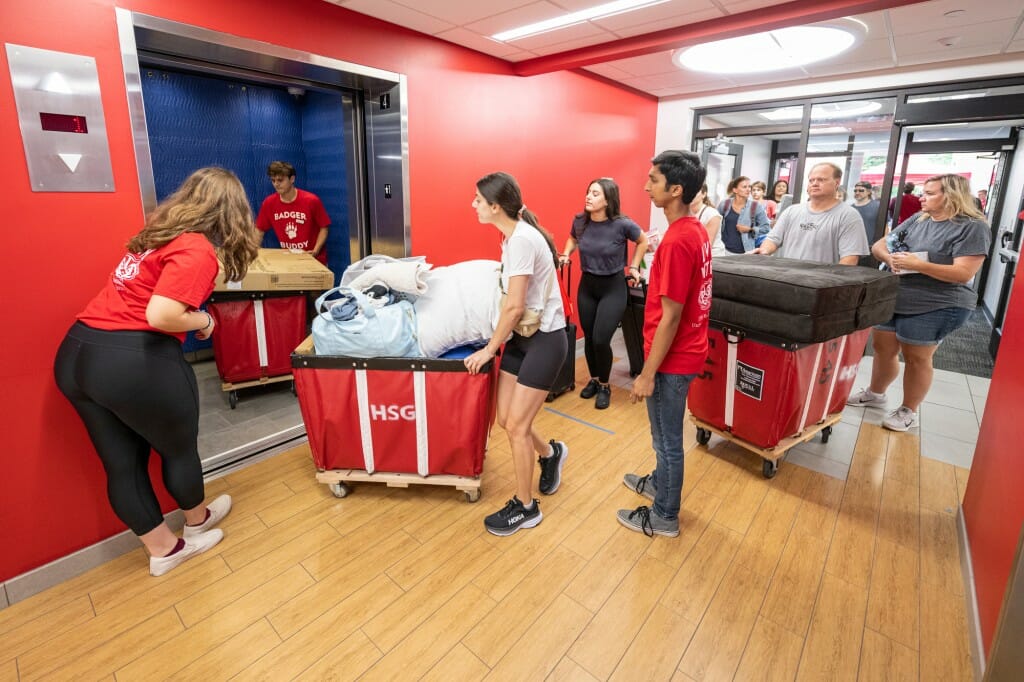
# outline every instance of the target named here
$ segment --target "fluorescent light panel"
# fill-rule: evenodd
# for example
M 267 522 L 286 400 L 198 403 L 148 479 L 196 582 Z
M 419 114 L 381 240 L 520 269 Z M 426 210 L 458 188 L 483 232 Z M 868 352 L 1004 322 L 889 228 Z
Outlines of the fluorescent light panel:
M 504 42 L 508 42 L 529 36 L 562 28 L 592 19 L 602 18 L 660 4 L 668 0 L 617 0 L 607 3 L 570 13 L 559 17 L 534 23 L 492 35 L 492 39 Z

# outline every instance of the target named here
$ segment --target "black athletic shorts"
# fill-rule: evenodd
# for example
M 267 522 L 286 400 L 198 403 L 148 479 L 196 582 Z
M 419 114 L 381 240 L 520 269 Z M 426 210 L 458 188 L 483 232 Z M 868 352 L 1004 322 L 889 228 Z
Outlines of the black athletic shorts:
M 529 337 L 524 337 L 514 332 L 510 340 L 506 343 L 499 369 L 517 376 L 517 383 L 528 387 L 550 392 L 556 380 L 565 360 L 568 349 L 568 343 L 565 328 L 548 332 L 539 331 Z

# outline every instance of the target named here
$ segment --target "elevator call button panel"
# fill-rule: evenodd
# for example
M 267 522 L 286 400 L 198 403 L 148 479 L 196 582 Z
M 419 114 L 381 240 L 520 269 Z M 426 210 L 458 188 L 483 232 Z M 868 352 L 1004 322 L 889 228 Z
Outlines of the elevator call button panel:
M 90 57 L 6 43 L 6 50 L 32 191 L 45 192 L 114 192 L 112 169 L 95 58 Z

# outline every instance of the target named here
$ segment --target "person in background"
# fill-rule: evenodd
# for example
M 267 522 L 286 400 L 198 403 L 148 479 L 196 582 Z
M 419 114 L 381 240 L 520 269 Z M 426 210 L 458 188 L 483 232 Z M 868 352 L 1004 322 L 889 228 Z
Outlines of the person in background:
M 627 278 L 633 285 L 639 282 L 640 272 L 639 267 L 648 248 L 647 236 L 636 222 L 620 213 L 619 187 L 609 177 L 591 181 L 586 194 L 584 211 L 575 216 L 563 253 L 559 255 L 559 264 L 568 264 L 573 251 L 579 251 L 582 274 L 578 289 L 579 318 L 585 341 L 585 355 L 591 379 L 580 392 L 580 397 L 586 399 L 595 398 L 595 409 L 606 409 L 610 404 L 609 379 L 613 360 L 611 341 L 626 308 L 628 291 L 622 273 L 628 259 Z M 633 256 L 629 261 L 628 241 L 637 243 Z
M 960 176 L 949 174 L 930 177 L 924 184 L 922 213 L 902 223 L 872 246 L 872 254 L 900 277 L 895 313 L 890 321 L 875 327 L 872 339 L 874 353 L 870 386 L 854 393 L 847 401 L 849 405 L 885 408 L 887 404 L 886 391 L 899 374 L 899 354 L 905 359 L 902 404 L 887 416 L 881 424 L 888 429 L 904 432 L 918 424 L 918 409 L 928 392 L 933 378 L 933 356 L 942 340 L 965 323 L 976 306 L 978 296 L 969 285 L 985 261 L 990 245 L 990 228 L 971 198 L 968 180 Z
M 689 384 L 703 369 L 708 349 L 708 325 L 711 302 L 711 250 L 706 230 L 690 211 L 707 176 L 697 154 L 670 149 L 654 157 L 645 188 L 655 206 L 662 209 L 669 223 L 651 268 L 644 326 L 645 363 L 641 374 L 635 379 L 631 393 L 632 402 L 646 399 L 656 463 L 653 473 L 642 475 L 627 473 L 622 481 L 626 487 L 651 501 L 651 505 L 617 511 L 617 520 L 629 529 L 649 535 L 678 536 L 684 461 L 683 446 L 683 423 Z
M 975 200 L 976 205 L 979 210 L 983 213 L 987 213 L 987 205 L 988 193 L 987 189 L 980 189 L 977 193 Z
M 789 193 L 789 186 L 787 181 L 783 180 L 778 180 L 773 186 L 772 192 L 770 198 L 777 203 L 775 204 L 781 203 L 783 196 Z
M 839 201 L 836 192 L 842 177 L 842 170 L 833 163 L 819 163 L 812 167 L 808 176 L 808 202 L 794 205 L 784 211 L 761 245 L 753 253 L 771 255 L 781 248 L 783 257 L 827 263 L 857 265 L 860 256 L 867 255 L 869 250 L 862 221 L 859 214 L 850 206 Z
M 203 340 L 214 334 L 213 316 L 198 309 L 214 289 L 219 257 L 227 280 L 241 280 L 257 253 L 258 236 L 243 186 L 232 172 L 219 168 L 204 168 L 194 173 L 148 216 L 144 228 L 127 243 L 127 250 L 102 289 L 80 313 L 58 349 L 54 368 L 56 383 L 82 419 L 106 472 L 108 497 L 115 514 L 139 537 L 150 555 L 150 574 L 158 577 L 221 541 L 223 532 L 215 527 L 231 509 L 231 497 L 223 494 L 206 506 L 203 476 L 197 445 L 199 418 L 198 389 L 195 374 L 183 357 L 182 342 L 190 330 Z M 164 486 L 184 512 L 185 525 L 181 539 L 166 524 L 148 472 L 151 449 L 161 458 Z
M 871 183 L 866 181 L 860 181 L 854 185 L 854 201 L 852 206 L 860 215 L 863 222 L 869 245 L 873 243 L 879 208 L 879 201 L 873 197 Z
M 558 259 L 551 235 L 541 227 L 536 216 L 526 208 L 517 182 L 510 174 L 499 172 L 484 176 L 476 183 L 476 194 L 472 204 L 480 223 L 493 225 L 503 236 L 501 260 L 501 287 L 507 293 L 494 334 L 485 347 L 467 357 L 463 362 L 471 374 L 476 374 L 495 357 L 503 344 L 497 390 L 496 422 L 506 431 L 511 449 L 516 479 L 516 492 L 503 508 L 483 519 L 485 529 L 495 535 L 504 536 L 538 525 L 543 519 L 538 500 L 531 495 L 534 457 L 539 456 L 541 494 L 551 495 L 560 487 L 561 471 L 569 450 L 564 442 L 552 440 L 545 442 L 534 429 L 534 421 L 566 360 L 568 349 L 561 293 L 556 283 Z M 539 326 L 527 336 L 515 331 L 526 314 L 539 321 Z
M 765 200 L 766 186 L 764 182 L 760 181 L 756 181 L 751 184 L 751 198 L 755 201 L 764 203 L 766 215 L 770 221 L 774 220 L 776 216 L 777 203 L 771 199 Z
M 705 228 L 711 248 L 712 257 L 720 257 L 729 255 L 721 239 L 721 226 L 722 218 L 707 196 L 708 188 L 705 182 L 701 187 L 690 206 L 690 213 L 698 219 Z
M 719 204 L 717 210 L 723 217 L 721 228 L 722 241 L 728 251 L 734 254 L 740 254 L 754 250 L 756 239 L 768 233 L 770 225 L 762 203 L 751 199 L 751 183 L 747 177 L 739 176 L 731 181 L 727 188 L 730 197 Z
M 845 187 L 838 187 L 836 191 L 836 198 L 840 203 L 845 203 L 847 199 L 847 192 Z
M 903 187 L 903 195 L 900 201 L 898 217 L 894 218 L 894 214 L 896 207 L 897 197 L 893 197 L 890 201 L 888 207 L 888 220 L 895 225 L 901 224 L 909 218 L 921 210 L 921 202 L 919 198 L 913 194 L 915 187 L 914 182 L 906 182 Z
M 327 263 L 326 243 L 330 219 L 320 199 L 314 193 L 295 188 L 295 169 L 289 162 L 275 161 L 269 164 L 267 172 L 275 191 L 262 202 L 256 221 L 256 227 L 263 232 L 273 229 L 283 249 L 309 252 L 323 264 Z

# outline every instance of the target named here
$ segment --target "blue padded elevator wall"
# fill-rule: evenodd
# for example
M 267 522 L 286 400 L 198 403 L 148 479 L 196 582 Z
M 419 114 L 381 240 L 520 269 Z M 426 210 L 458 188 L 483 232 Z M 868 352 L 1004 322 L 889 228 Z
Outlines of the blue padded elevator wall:
M 348 261 L 347 198 L 341 95 L 313 93 L 297 99 L 283 90 L 241 83 L 224 79 L 150 68 L 143 71 L 142 86 L 157 199 L 164 200 L 195 169 L 216 164 L 234 171 L 244 186 L 254 213 L 273 189 L 266 175 L 266 166 L 273 160 L 286 160 L 296 168 L 296 186 L 316 192 L 323 200 L 332 220 L 330 240 L 328 255 L 331 261 L 338 259 L 339 269 L 329 262 L 338 277 Z M 212 343 L 198 341 L 190 334 L 183 349 L 187 352 L 210 347 Z M 262 246 L 276 248 L 279 244 L 272 231 L 265 234 Z M 307 173 L 307 158 L 313 159 L 314 181 Z M 337 144 L 337 149 L 323 150 L 320 145 Z M 327 125 L 337 125 L 336 131 L 326 130 Z

